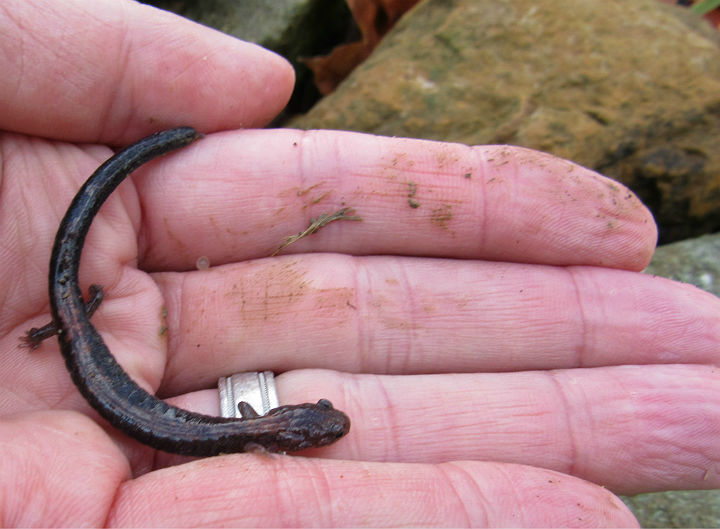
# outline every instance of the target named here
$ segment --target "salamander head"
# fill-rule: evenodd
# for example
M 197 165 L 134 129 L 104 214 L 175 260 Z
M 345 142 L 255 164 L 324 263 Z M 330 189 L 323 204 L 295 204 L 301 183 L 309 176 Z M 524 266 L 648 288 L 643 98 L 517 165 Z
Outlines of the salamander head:
M 282 419 L 285 426 L 276 434 L 277 451 L 294 451 L 316 446 L 324 446 L 333 443 L 349 432 L 350 426 L 350 420 L 344 412 L 335 409 L 327 399 L 322 399 L 316 404 L 305 404 L 289 406 L 283 406 L 270 411 L 267 415 Z

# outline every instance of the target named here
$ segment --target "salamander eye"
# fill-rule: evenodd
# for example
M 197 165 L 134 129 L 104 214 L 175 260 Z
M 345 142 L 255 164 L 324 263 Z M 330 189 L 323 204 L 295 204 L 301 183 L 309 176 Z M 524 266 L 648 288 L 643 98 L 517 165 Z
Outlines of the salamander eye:
M 320 399 L 317 403 L 318 406 L 328 409 L 333 409 L 333 405 L 332 404 L 329 400 L 325 399 Z

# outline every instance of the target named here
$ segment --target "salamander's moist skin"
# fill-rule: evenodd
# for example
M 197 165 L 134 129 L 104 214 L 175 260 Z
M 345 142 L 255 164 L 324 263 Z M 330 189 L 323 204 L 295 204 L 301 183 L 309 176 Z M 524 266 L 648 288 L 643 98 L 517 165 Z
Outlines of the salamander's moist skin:
M 50 264 L 49 289 L 52 314 L 62 353 L 74 382 L 90 404 L 115 427 L 137 440 L 157 449 L 185 455 L 205 456 L 250 450 L 291 451 L 333 443 L 349 431 L 350 419 L 324 399 L 315 404 L 283 406 L 270 411 L 267 415 L 236 419 L 208 416 L 187 411 L 167 404 L 139 387 L 117 363 L 90 320 L 90 315 L 81 295 L 78 278 L 79 262 L 85 238 L 92 221 L 102 204 L 127 175 L 151 159 L 188 145 L 203 136 L 188 126 L 157 133 L 143 139 L 114 155 L 95 171 L 75 196 L 59 227 L 55 240 Z M 48 336 L 33 339 L 32 329 L 25 340 L 31 344 Z

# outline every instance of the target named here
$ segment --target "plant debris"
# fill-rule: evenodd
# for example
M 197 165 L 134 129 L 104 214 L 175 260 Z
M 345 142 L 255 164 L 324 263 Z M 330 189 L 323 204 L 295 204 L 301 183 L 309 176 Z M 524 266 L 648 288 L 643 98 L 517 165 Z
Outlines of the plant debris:
M 420 203 L 416 199 L 412 198 L 417 194 L 417 184 L 412 181 L 408 182 L 408 187 L 409 191 L 407 197 L 408 195 L 408 203 L 411 208 L 415 209 L 420 207 Z
M 270 256 L 275 256 L 282 250 L 291 244 L 303 238 L 313 234 L 323 227 L 332 222 L 340 220 L 362 221 L 361 216 L 352 215 L 354 209 L 350 207 L 345 207 L 331 214 L 324 213 L 315 218 L 311 219 L 309 226 L 303 231 L 285 238 L 281 244 Z
M 367 58 L 382 38 L 402 15 L 413 7 L 420 0 L 346 0 L 362 36 L 362 40 L 338 46 L 325 57 L 315 57 L 302 59 L 303 63 L 313 71 L 316 86 L 323 95 L 331 93 L 342 80 L 346 78 L 355 67 Z

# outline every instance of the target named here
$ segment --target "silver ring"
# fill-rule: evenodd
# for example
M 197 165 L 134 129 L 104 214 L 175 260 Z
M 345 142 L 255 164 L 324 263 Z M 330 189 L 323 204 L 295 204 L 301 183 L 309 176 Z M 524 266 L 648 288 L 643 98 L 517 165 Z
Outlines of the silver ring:
M 220 408 L 221 416 L 227 418 L 244 418 L 237 405 L 241 402 L 247 402 L 258 415 L 265 415 L 272 409 L 277 408 L 279 405 L 273 372 L 269 371 L 262 372 L 250 372 L 240 373 L 227 377 L 219 377 L 218 386 L 220 397 Z

